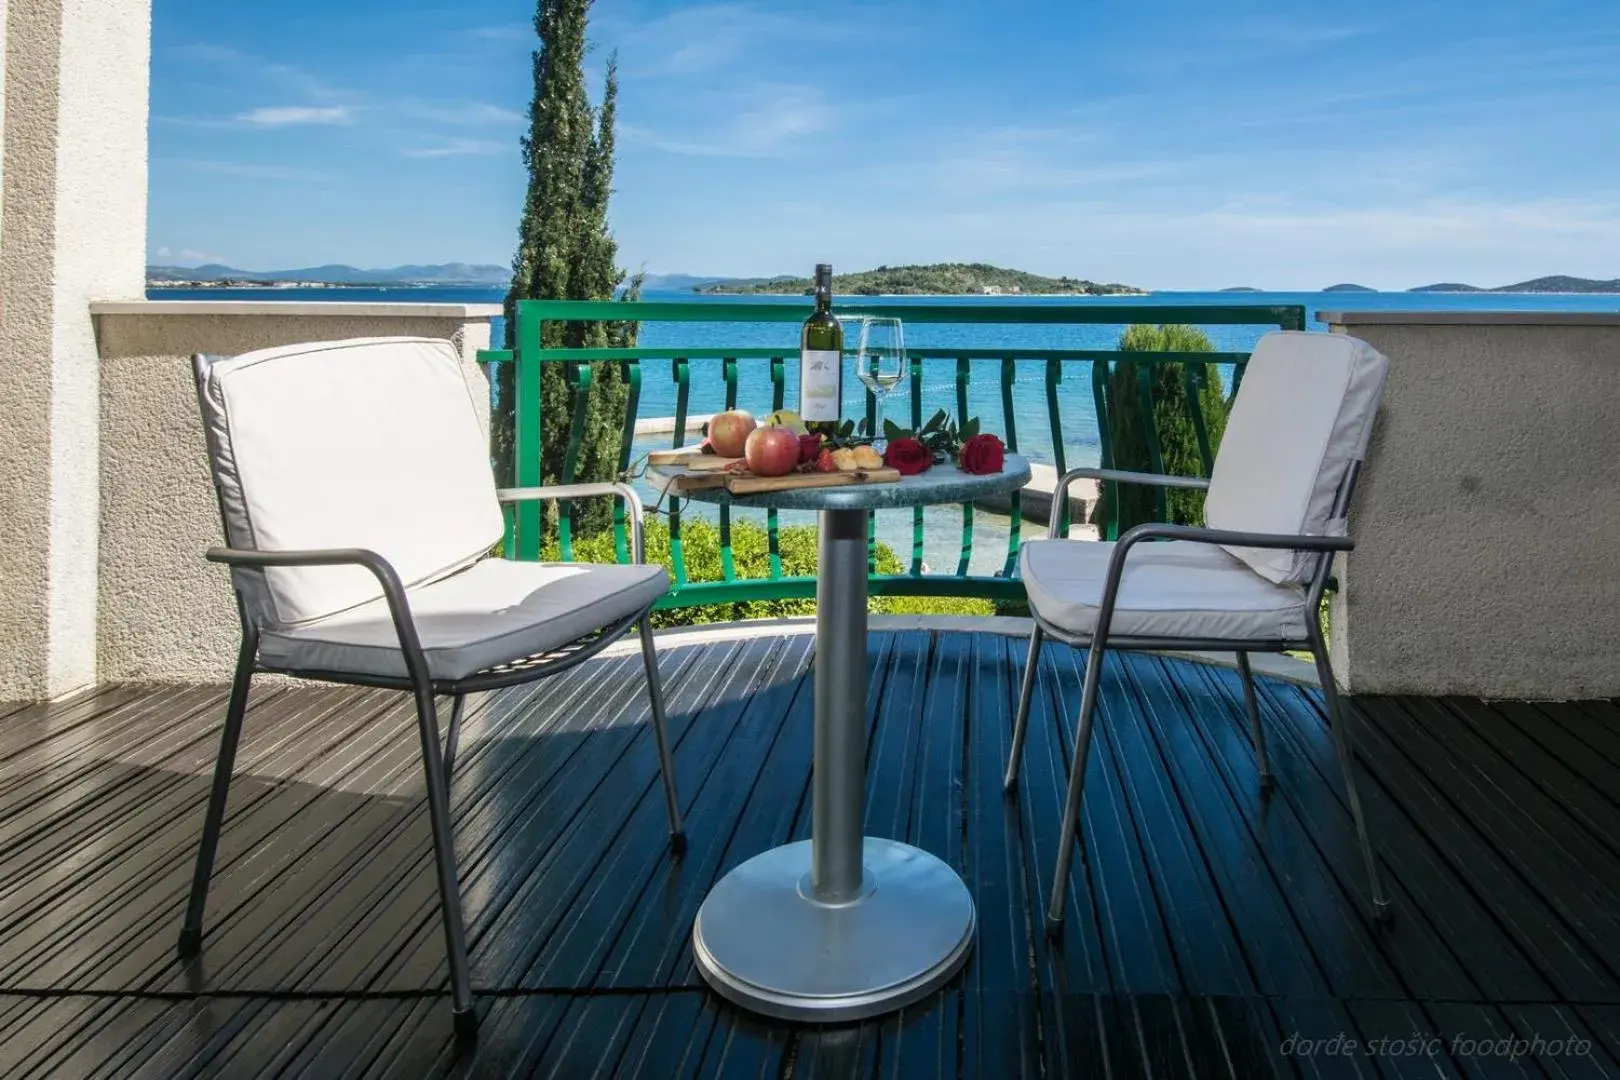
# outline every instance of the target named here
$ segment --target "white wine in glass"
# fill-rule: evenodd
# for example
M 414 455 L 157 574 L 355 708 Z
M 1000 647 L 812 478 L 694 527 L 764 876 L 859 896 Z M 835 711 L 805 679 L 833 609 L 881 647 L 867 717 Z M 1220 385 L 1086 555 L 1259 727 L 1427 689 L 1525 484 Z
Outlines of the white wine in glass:
M 906 369 L 906 356 L 901 319 L 889 317 L 868 317 L 861 322 L 856 374 L 859 379 L 874 396 L 876 406 L 875 415 L 874 445 L 880 448 L 887 442 L 882 437 L 884 426 L 884 402 L 887 395 L 900 381 Z

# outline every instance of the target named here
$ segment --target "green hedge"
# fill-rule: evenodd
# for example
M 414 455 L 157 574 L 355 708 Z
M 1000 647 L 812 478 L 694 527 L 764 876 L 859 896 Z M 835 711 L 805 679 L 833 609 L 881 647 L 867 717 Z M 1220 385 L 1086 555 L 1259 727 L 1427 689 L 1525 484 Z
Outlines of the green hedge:
M 735 602 L 656 611 L 653 616 L 655 627 L 664 627 L 815 614 L 814 599 Z M 688 582 L 723 581 L 718 523 L 699 519 L 682 521 L 681 538 Z M 870 612 L 879 614 L 995 615 L 995 605 L 989 600 L 970 598 L 877 596 L 870 599 Z M 769 578 L 768 533 L 763 526 L 751 521 L 732 522 L 731 543 L 736 578 Z M 817 532 L 814 526 L 802 525 L 779 528 L 779 546 L 784 576 L 814 576 L 817 562 Z M 660 563 L 673 573 L 669 528 L 663 517 L 648 517 L 645 529 L 647 561 Z M 614 537 L 610 530 L 573 543 L 574 561 L 610 564 L 616 561 Z M 893 575 L 905 571 L 905 565 L 887 545 L 876 544 L 876 572 Z M 557 560 L 561 555 L 554 538 L 543 547 L 542 559 Z
M 1139 364 L 1124 359 L 1114 363 L 1109 382 L 1107 423 L 1112 467 L 1129 471 L 1153 472 L 1148 438 L 1156 438 L 1164 471 L 1174 475 L 1204 476 L 1203 462 L 1190 412 L 1182 363 L 1157 363 L 1149 366 L 1154 396 L 1151 423 L 1141 390 Z M 1205 332 L 1193 326 L 1135 324 L 1123 331 L 1118 346 L 1120 352 L 1207 352 L 1214 350 Z M 1108 514 L 1117 512 L 1118 535 L 1135 525 L 1158 520 L 1158 489 L 1140 485 L 1105 485 L 1094 519 L 1106 522 Z M 1205 382 L 1198 398 L 1212 452 L 1219 446 L 1229 408 L 1216 364 L 1205 364 Z M 1203 493 L 1196 491 L 1172 490 L 1165 492 L 1167 521 L 1179 524 L 1203 525 Z M 1107 506 L 1110 489 L 1118 501 L 1116 511 Z

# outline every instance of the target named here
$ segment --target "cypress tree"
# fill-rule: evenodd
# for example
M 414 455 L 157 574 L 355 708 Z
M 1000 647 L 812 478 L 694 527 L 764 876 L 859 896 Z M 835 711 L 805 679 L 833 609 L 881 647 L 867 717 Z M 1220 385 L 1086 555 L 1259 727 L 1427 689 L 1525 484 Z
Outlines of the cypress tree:
M 1153 471 L 1148 439 L 1156 438 L 1164 472 L 1176 475 L 1204 475 L 1203 463 L 1186 391 L 1186 364 L 1170 362 L 1145 363 L 1122 360 L 1115 362 L 1109 378 L 1107 398 L 1107 431 L 1113 468 L 1144 472 Z M 1214 351 L 1206 333 L 1192 326 L 1135 324 L 1123 331 L 1117 348 L 1122 352 L 1203 352 Z M 1141 523 L 1159 520 L 1156 489 L 1139 485 L 1104 485 L 1095 519 L 1105 523 L 1114 514 L 1118 535 Z M 1197 405 L 1203 415 L 1211 453 L 1217 448 L 1226 423 L 1228 405 L 1216 365 L 1204 363 Z M 1167 490 L 1164 520 L 1179 524 L 1203 524 L 1203 494 L 1199 491 Z M 1140 384 L 1144 367 L 1152 386 L 1153 407 L 1150 416 Z
M 529 132 L 521 144 L 529 178 L 511 288 L 505 303 L 507 348 L 515 346 L 515 304 L 522 299 L 612 299 L 626 275 L 616 266 L 617 246 L 606 221 L 612 181 L 618 79 L 616 57 L 610 58 L 601 108 L 590 104 L 583 73 L 589 0 L 539 0 L 535 23 L 541 46 L 533 55 L 534 90 Z M 578 483 L 611 479 L 617 474 L 620 441 L 626 418 L 627 389 L 620 363 L 589 364 L 591 377 L 584 429 L 573 478 Z M 541 369 L 541 483 L 560 481 L 572 420 L 573 394 L 565 364 L 544 364 Z M 635 324 L 589 323 L 547 323 L 542 332 L 542 348 L 590 348 L 634 345 Z M 498 470 L 509 483 L 515 472 L 513 440 L 516 402 L 512 370 L 499 372 L 493 450 Z M 606 526 L 612 518 L 609 500 L 593 500 L 570 507 L 576 532 L 584 535 Z M 626 297 L 639 296 L 639 274 Z

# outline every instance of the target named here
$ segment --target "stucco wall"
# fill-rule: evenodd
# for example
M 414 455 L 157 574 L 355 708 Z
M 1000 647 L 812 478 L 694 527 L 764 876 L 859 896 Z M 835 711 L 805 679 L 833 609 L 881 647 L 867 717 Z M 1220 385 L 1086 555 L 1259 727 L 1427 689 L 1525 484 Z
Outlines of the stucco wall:
M 1350 522 L 1358 546 L 1340 562 L 1343 591 L 1335 605 L 1332 643 L 1338 676 L 1357 692 L 1457 693 L 1502 698 L 1593 698 L 1620 695 L 1620 578 L 1613 553 L 1620 534 L 1620 427 L 1620 316 L 1579 319 L 1356 313 L 1323 319 L 1371 343 L 1391 359 L 1389 380 Z
M 478 401 L 488 402 L 488 386 L 473 356 L 490 342 L 488 320 L 499 308 L 438 305 L 169 304 L 97 304 L 101 352 L 101 546 L 98 635 L 100 681 L 221 681 L 229 679 L 240 636 L 227 572 L 202 559 L 206 547 L 222 542 L 217 507 L 209 477 L 190 364 L 192 353 L 235 354 L 274 345 L 367 336 L 414 335 L 457 339 L 461 344 L 465 367 Z M 204 314 L 212 306 L 231 314 Z M 312 314 L 322 308 L 347 314 Z
M 0 243 L 0 375 L 7 392 L 0 397 L 0 577 L 0 697 L 54 697 L 94 683 L 98 509 L 98 374 L 89 300 L 93 297 L 138 297 L 143 286 L 146 206 L 146 131 L 150 32 L 149 0 L 10 0 L 5 6 L 5 106 Z

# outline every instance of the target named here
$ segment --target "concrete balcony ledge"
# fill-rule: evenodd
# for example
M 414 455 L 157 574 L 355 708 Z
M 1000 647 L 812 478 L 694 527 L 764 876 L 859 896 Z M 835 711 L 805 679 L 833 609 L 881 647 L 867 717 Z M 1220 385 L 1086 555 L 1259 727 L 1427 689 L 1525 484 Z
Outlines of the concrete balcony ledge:
M 1318 311 L 1315 316 L 1318 321 L 1335 326 L 1400 325 L 1462 326 L 1620 327 L 1620 311 L 1599 312 L 1555 311 Z
M 97 316 L 277 316 L 285 318 L 329 317 L 462 319 L 469 321 L 486 321 L 502 315 L 501 305 L 428 302 L 262 301 L 220 300 L 146 300 L 100 300 L 89 303 L 91 314 Z

